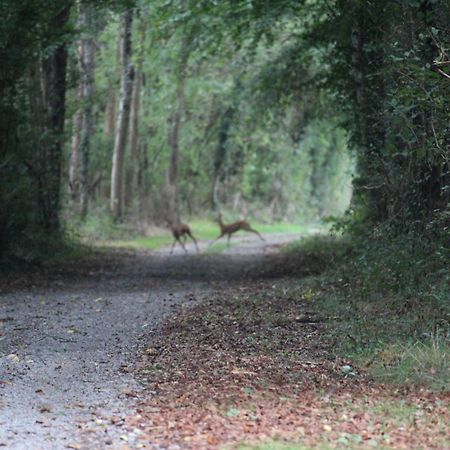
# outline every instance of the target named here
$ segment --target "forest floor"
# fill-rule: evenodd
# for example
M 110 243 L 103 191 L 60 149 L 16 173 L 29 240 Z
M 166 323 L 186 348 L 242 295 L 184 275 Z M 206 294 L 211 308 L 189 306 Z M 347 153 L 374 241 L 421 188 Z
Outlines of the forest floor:
M 313 261 L 292 261 L 279 251 L 280 246 L 299 235 L 267 235 L 267 243 L 251 236 L 235 239 L 232 248 L 218 253 L 184 253 L 178 248 L 172 256 L 168 251 L 110 250 L 97 252 L 81 260 L 3 279 L 0 286 L 0 447 L 15 449 L 121 449 L 144 448 L 156 449 L 277 448 L 289 449 L 350 447 L 405 448 L 448 448 L 449 396 L 417 388 L 384 386 L 373 381 L 360 369 L 336 354 L 333 334 L 328 331 L 337 317 L 328 317 L 314 307 L 309 286 L 302 283 L 302 277 L 313 275 L 322 269 Z

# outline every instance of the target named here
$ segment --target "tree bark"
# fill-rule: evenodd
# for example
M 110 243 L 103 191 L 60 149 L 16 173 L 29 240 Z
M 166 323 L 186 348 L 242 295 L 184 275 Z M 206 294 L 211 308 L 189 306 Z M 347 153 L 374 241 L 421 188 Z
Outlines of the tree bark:
M 48 138 L 41 148 L 41 175 L 44 179 L 45 189 L 38 193 L 38 201 L 41 211 L 42 224 L 44 229 L 51 233 L 57 233 L 60 229 L 60 190 L 65 112 L 66 74 L 67 62 L 67 51 L 64 41 L 54 49 L 51 54 L 44 58 L 42 62 L 42 80 L 45 115 L 44 135 Z M 67 2 L 53 19 L 51 25 L 53 29 L 62 30 L 68 21 L 72 2 Z
M 82 105 L 83 116 L 80 140 L 80 148 L 81 158 L 80 175 L 79 179 L 80 183 L 80 214 L 82 220 L 86 217 L 88 209 L 89 182 L 88 178 L 89 164 L 89 157 L 91 136 L 93 132 L 93 104 L 94 82 L 94 69 L 95 47 L 92 31 L 93 26 L 92 13 L 91 7 L 86 4 L 81 4 L 80 11 L 80 25 L 84 28 L 83 32 L 84 34 L 81 40 L 81 47 L 82 89 L 82 95 L 83 101 Z
M 109 140 L 114 138 L 116 121 L 116 108 L 117 92 L 116 85 L 117 66 L 120 62 L 121 58 L 121 50 L 122 38 L 119 32 L 117 35 L 115 67 L 113 69 L 109 74 L 110 79 L 108 88 L 107 101 L 105 109 L 104 122 L 104 126 L 103 130 L 105 138 Z
M 139 54 L 137 59 L 136 68 L 134 74 L 134 79 L 131 104 L 129 142 L 129 163 L 126 176 L 125 197 L 125 205 L 130 208 L 137 193 L 137 183 L 139 167 L 139 122 L 140 100 L 143 77 L 142 69 L 144 56 L 143 52 L 145 40 L 145 21 L 141 19 L 139 28 L 140 34 Z
M 111 187 L 110 208 L 112 215 L 115 220 L 121 219 L 123 214 L 123 188 L 124 166 L 124 160 L 126 140 L 129 124 L 131 97 L 132 92 L 133 70 L 131 58 L 132 50 L 131 36 L 132 28 L 133 11 L 129 11 L 124 14 L 123 21 L 122 54 L 122 66 L 121 89 L 117 124 L 113 154 L 111 181 Z
M 178 164 L 180 149 L 180 138 L 181 122 L 185 109 L 185 87 L 187 72 L 187 66 L 190 53 L 191 33 L 184 38 L 181 48 L 180 55 L 180 62 L 178 68 L 178 74 L 176 95 L 175 102 L 175 110 L 169 120 L 168 144 L 170 149 L 170 159 L 167 177 L 168 204 L 171 223 L 180 223 L 178 184 Z
M 223 166 L 227 152 L 227 145 L 229 137 L 231 125 L 236 111 L 236 106 L 231 106 L 226 109 L 222 116 L 220 121 L 217 145 L 215 149 L 212 182 L 210 194 L 210 205 L 212 209 L 215 209 L 218 203 L 217 194 L 220 178 L 222 174 Z
M 116 109 L 116 94 L 115 89 L 111 86 L 109 89 L 105 111 L 104 122 L 104 136 L 109 139 L 114 136 L 115 130 L 115 123 L 116 117 L 115 119 Z
M 79 162 L 80 132 L 82 124 L 82 111 L 81 107 L 82 97 L 82 88 L 80 83 L 77 92 L 77 101 L 81 104 L 73 116 L 72 123 L 72 131 L 71 150 L 69 174 L 69 189 L 70 197 L 74 200 L 78 198 L 79 190 Z
M 125 199 L 125 204 L 127 207 L 131 207 L 135 193 L 138 167 L 138 156 L 139 134 L 138 128 L 139 126 L 140 92 L 141 88 L 141 73 L 139 69 L 137 69 L 134 75 L 134 79 L 131 103 L 129 142 L 129 163 L 126 174 Z

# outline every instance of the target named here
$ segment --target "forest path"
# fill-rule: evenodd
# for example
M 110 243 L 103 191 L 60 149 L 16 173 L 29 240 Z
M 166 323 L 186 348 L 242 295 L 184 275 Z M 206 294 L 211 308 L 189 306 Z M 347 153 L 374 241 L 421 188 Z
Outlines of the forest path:
M 0 298 L 0 446 L 12 449 L 120 448 L 120 422 L 130 411 L 133 394 L 140 389 L 128 369 L 135 361 L 136 353 L 144 335 L 148 335 L 163 319 L 182 307 L 203 301 L 213 290 L 222 288 L 233 280 L 258 277 L 259 269 L 283 243 L 296 239 L 299 235 L 280 235 L 266 236 L 266 243 L 251 235 L 232 239 L 233 246 L 222 253 L 190 253 L 186 256 L 180 248 L 169 256 L 169 249 L 153 252 L 120 252 L 87 259 L 70 267 L 49 269 L 46 274 L 30 274 L 5 283 Z

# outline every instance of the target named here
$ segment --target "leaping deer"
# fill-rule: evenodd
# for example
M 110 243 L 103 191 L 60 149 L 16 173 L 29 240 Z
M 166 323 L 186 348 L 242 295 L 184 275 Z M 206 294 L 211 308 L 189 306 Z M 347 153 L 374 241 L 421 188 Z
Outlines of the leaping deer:
M 223 214 L 219 213 L 215 221 L 219 224 L 221 231 L 220 235 L 213 241 L 208 245 L 211 245 L 225 235 L 227 235 L 227 243 L 229 247 L 231 235 L 240 230 L 248 231 L 254 233 L 258 235 L 262 241 L 265 241 L 259 232 L 252 228 L 248 222 L 244 220 L 239 221 L 229 224 L 224 224 L 222 220 L 222 215 Z
M 173 235 L 174 239 L 171 250 L 170 254 L 173 253 L 176 242 L 179 242 L 186 254 L 187 250 L 185 246 L 186 239 L 188 235 L 192 239 L 198 252 L 199 252 L 199 248 L 197 242 L 197 241 L 191 232 L 190 227 L 186 224 L 182 223 L 174 224 L 168 220 L 167 221 L 168 223 Z

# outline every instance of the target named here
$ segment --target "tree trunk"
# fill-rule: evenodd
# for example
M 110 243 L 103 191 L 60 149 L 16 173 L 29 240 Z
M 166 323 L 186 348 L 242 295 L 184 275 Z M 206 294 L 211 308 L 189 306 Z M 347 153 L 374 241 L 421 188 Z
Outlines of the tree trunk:
M 42 80 L 45 115 L 44 135 L 48 138 L 41 148 L 41 165 L 42 171 L 41 175 L 45 180 L 45 189 L 38 193 L 38 200 L 41 211 L 42 225 L 49 233 L 57 233 L 60 229 L 60 188 L 64 130 L 67 56 L 66 44 L 62 42 L 42 62 Z M 69 18 L 71 4 L 69 1 L 52 20 L 52 28 L 62 31 Z
M 129 142 L 129 164 L 127 169 L 126 180 L 125 204 L 127 207 L 131 207 L 134 196 L 136 192 L 136 185 L 138 165 L 138 156 L 139 134 L 138 130 L 139 122 L 140 97 L 141 83 L 141 73 L 138 67 L 134 75 L 135 77 L 134 81 L 131 104 Z
M 88 181 L 89 160 L 90 142 L 93 129 L 93 104 L 94 82 L 94 67 L 95 47 L 93 37 L 90 33 L 92 33 L 93 24 L 91 7 L 85 4 L 81 4 L 80 11 L 80 23 L 83 28 L 84 34 L 81 41 L 81 48 L 82 90 L 83 105 L 82 109 L 83 113 L 82 127 L 80 135 L 80 150 L 81 156 L 80 179 L 80 214 L 82 220 L 86 217 L 88 208 L 89 180 Z
M 212 209 L 216 208 L 218 202 L 217 197 L 218 185 L 222 172 L 223 164 L 225 160 L 227 151 L 227 145 L 229 137 L 231 125 L 237 108 L 233 106 L 227 108 L 223 114 L 220 121 L 217 145 L 215 149 L 212 182 L 210 194 L 210 205 Z
M 132 207 L 133 199 L 137 193 L 137 184 L 139 165 L 139 123 L 140 101 L 141 90 L 143 78 L 142 70 L 143 64 L 143 53 L 145 37 L 145 23 L 143 19 L 141 19 L 139 28 L 140 34 L 140 41 L 138 58 L 135 71 L 131 104 L 129 142 L 129 165 L 127 170 L 126 179 L 125 205 L 128 207 Z
M 114 135 L 115 131 L 115 123 L 116 117 L 115 119 L 116 109 L 116 94 L 115 89 L 111 86 L 109 89 L 105 111 L 104 122 L 104 135 L 108 140 Z
M 180 219 L 178 187 L 178 173 L 179 145 L 181 125 L 181 121 L 185 110 L 185 85 L 187 73 L 186 72 L 190 51 L 191 35 L 189 34 L 184 38 L 181 49 L 180 56 L 180 62 L 178 68 L 178 75 L 175 105 L 175 110 L 169 120 L 168 142 L 170 150 L 170 156 L 169 169 L 167 175 L 168 205 L 169 209 L 170 219 L 173 223 L 178 223 Z
M 107 101 L 105 109 L 104 122 L 104 126 L 103 131 L 106 139 L 111 140 L 114 138 L 115 131 L 116 117 L 116 101 L 117 99 L 116 78 L 118 70 L 117 69 L 117 65 L 120 64 L 121 56 L 121 49 L 122 39 L 120 33 L 117 34 L 116 51 L 116 55 L 115 64 L 113 68 L 109 74 L 110 79 L 108 88 Z
M 81 107 L 82 97 L 82 88 L 80 83 L 77 93 L 77 101 L 81 104 L 73 116 L 72 123 L 72 131 L 71 150 L 69 174 L 69 189 L 70 197 L 74 200 L 78 198 L 79 190 L 79 160 L 80 138 L 80 132 L 82 124 L 82 111 Z
M 111 189 L 110 208 L 112 215 L 115 220 L 121 219 L 123 214 L 123 188 L 124 160 L 127 132 L 128 132 L 131 98 L 132 92 L 133 70 L 131 58 L 132 49 L 131 45 L 132 19 L 132 11 L 129 11 L 124 14 L 123 21 L 122 54 L 122 66 L 121 89 L 117 124 L 113 154 L 111 182 Z
M 385 89 L 383 76 L 379 74 L 383 61 L 383 55 L 378 47 L 367 45 L 372 42 L 374 31 L 364 22 L 365 14 L 362 6 L 352 30 L 351 41 L 351 55 L 352 75 L 357 106 L 355 119 L 358 123 L 358 140 L 362 148 L 362 152 L 359 158 L 360 177 L 354 182 L 355 190 L 364 194 L 367 202 L 367 211 L 372 220 L 376 221 L 386 219 L 388 214 L 387 201 L 388 193 L 385 181 L 385 170 L 382 152 L 385 142 L 385 134 L 384 123 L 379 120 L 379 112 L 384 109 Z M 366 189 L 369 184 L 377 187 Z

